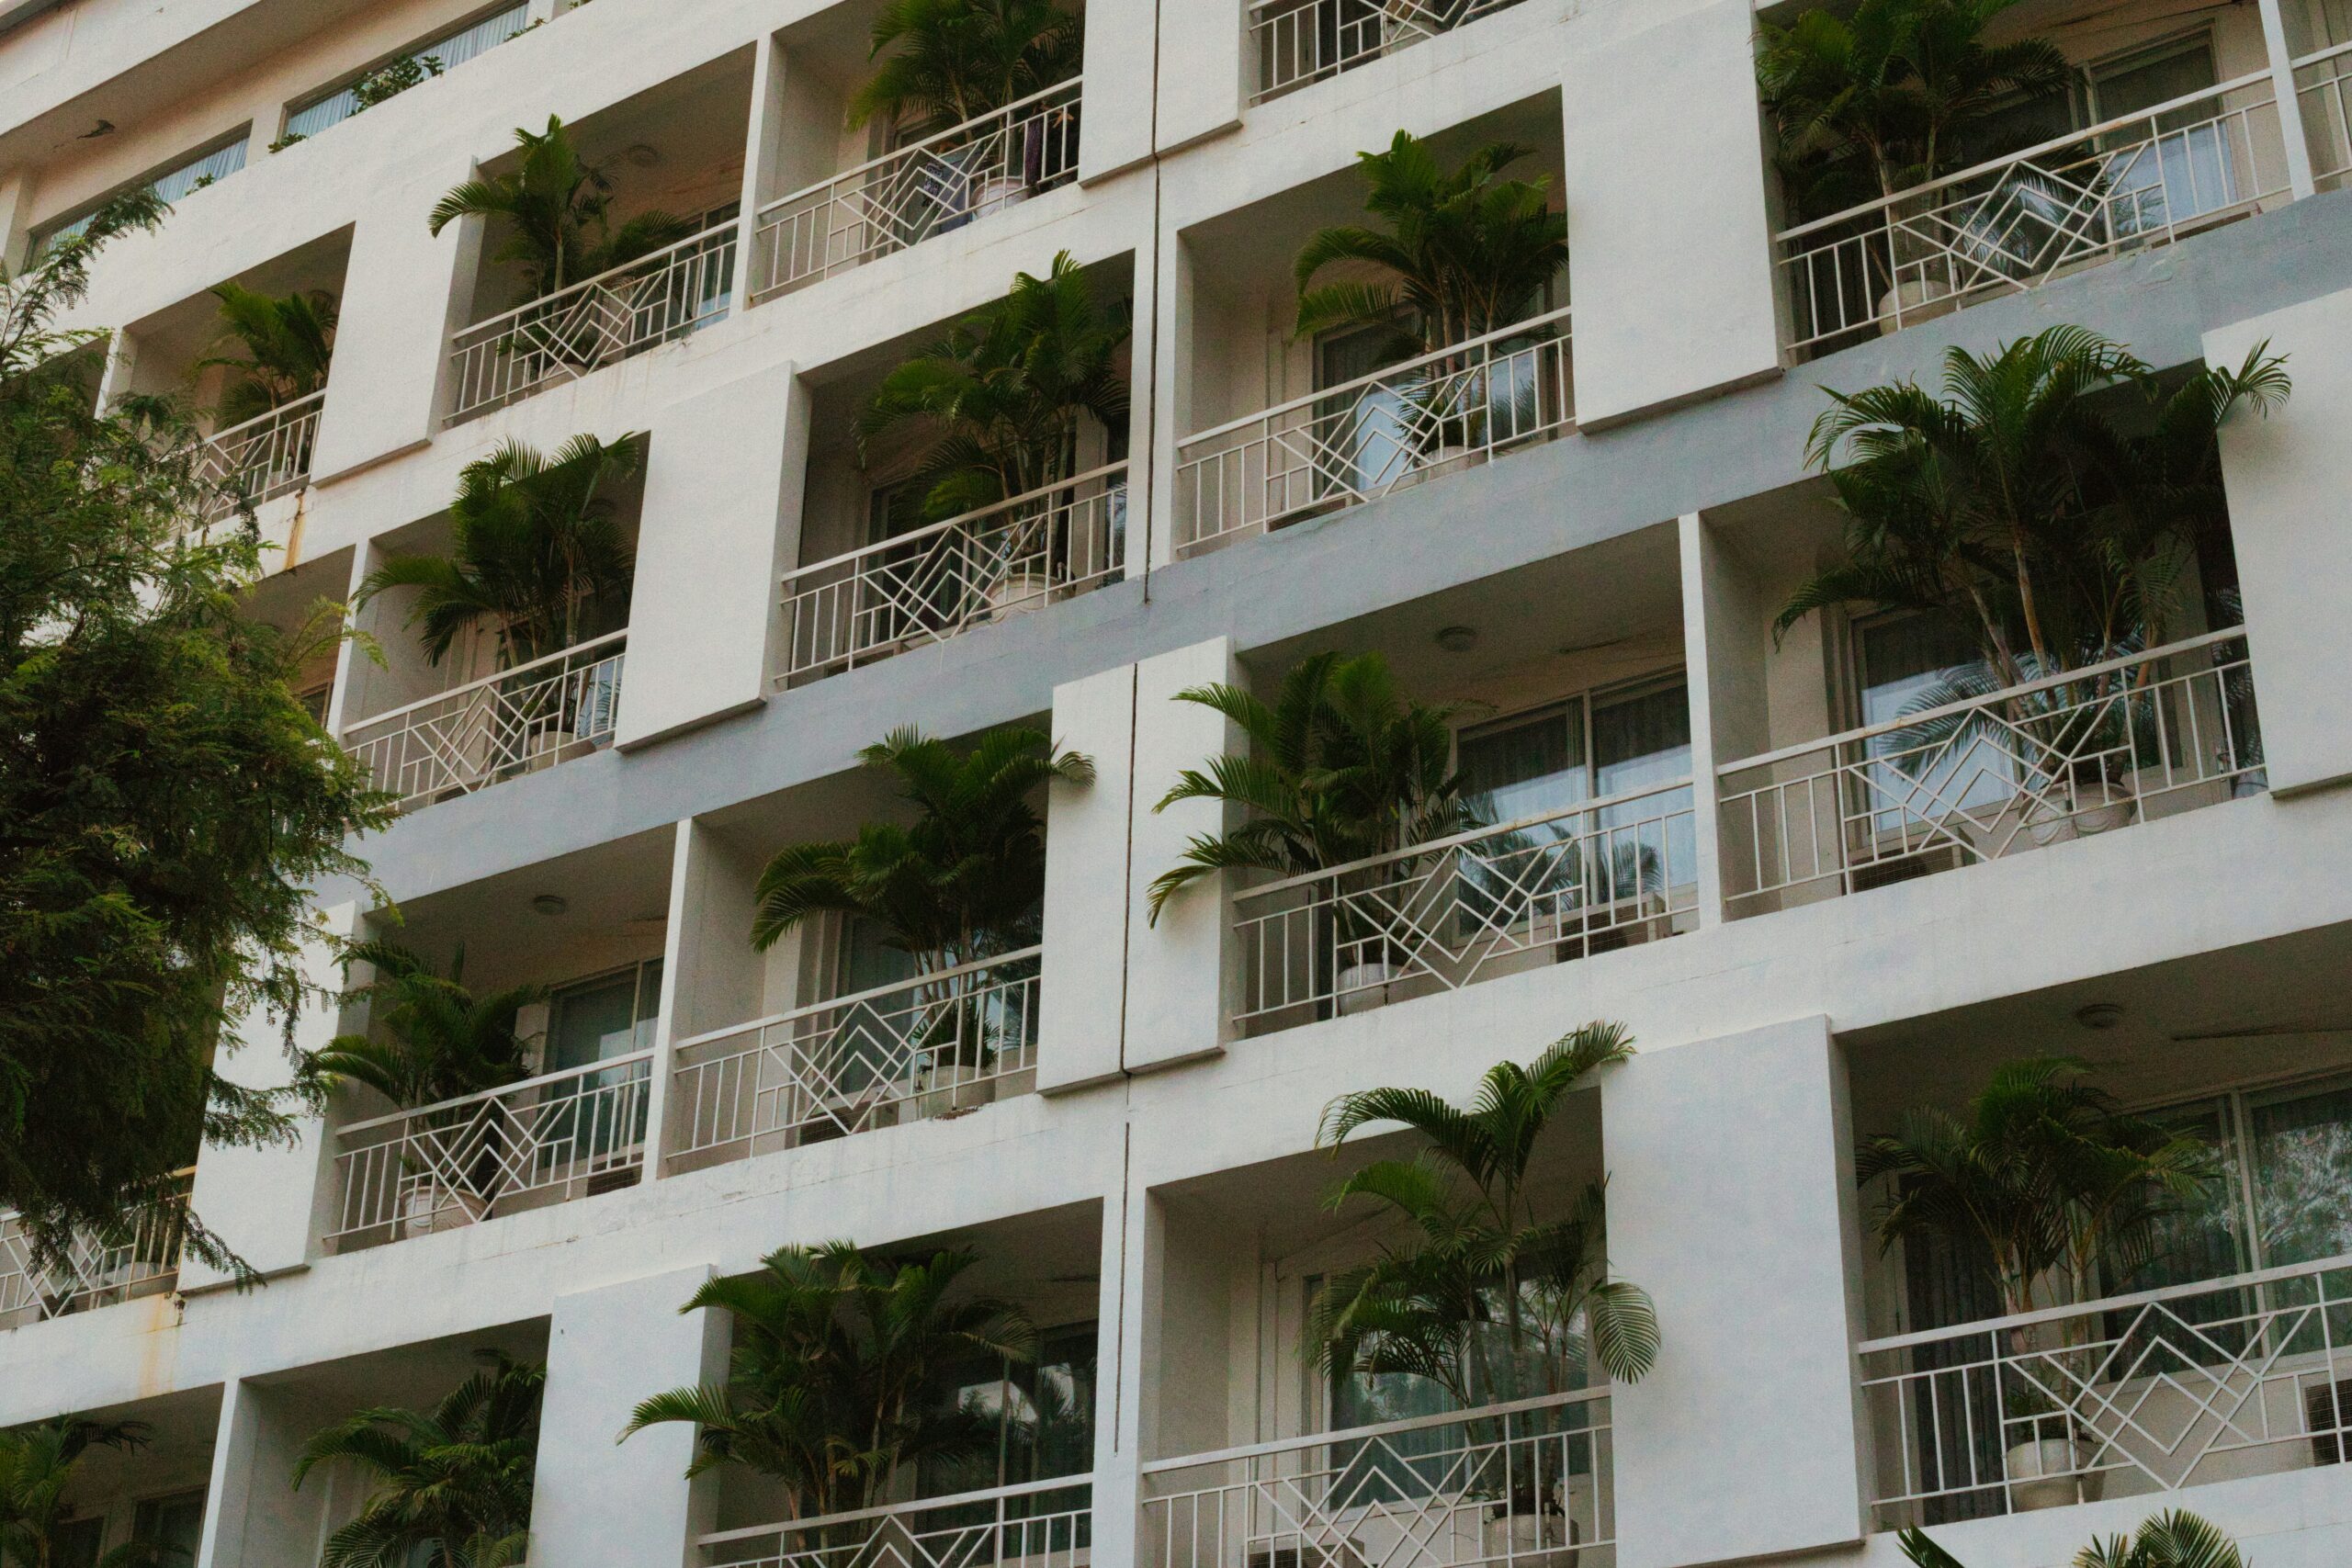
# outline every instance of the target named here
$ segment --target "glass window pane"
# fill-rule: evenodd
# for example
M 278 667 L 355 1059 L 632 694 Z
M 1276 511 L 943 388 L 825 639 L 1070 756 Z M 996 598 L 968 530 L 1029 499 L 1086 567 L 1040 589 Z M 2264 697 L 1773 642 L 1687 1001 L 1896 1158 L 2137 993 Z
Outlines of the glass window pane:
M 1589 797 L 1580 703 L 1464 732 L 1458 742 L 1458 760 L 1465 795 L 1479 818 L 1490 824 L 1517 820 L 1562 809 Z
M 2158 1223 L 2149 1256 L 2143 1259 L 2109 1258 L 2104 1265 L 2106 1292 L 2118 1293 L 2223 1279 L 2250 1268 L 2242 1224 L 2240 1175 L 2223 1107 L 2217 1104 L 2189 1110 L 2168 1118 L 2187 1132 L 2212 1142 L 2223 1151 L 2222 1169 L 2189 1205 Z M 2231 1303 L 2220 1302 L 2214 1311 L 2227 1310 Z
M 637 1050 L 637 975 L 633 972 L 558 993 L 555 998 L 550 1026 L 549 1070 L 577 1067 Z
M 103 1516 L 89 1516 L 64 1521 L 51 1532 L 49 1562 L 55 1568 L 96 1568 L 104 1534 Z
M 2278 1267 L 2324 1258 L 2352 1251 L 2352 1084 L 2255 1103 L 2249 1111 L 2256 1227 L 2264 1266 Z
M 194 1562 L 201 1534 L 206 1495 L 201 1489 L 140 1502 L 134 1517 L 133 1540 L 155 1550 L 158 1568 L 186 1568 Z
M 1593 720 L 1597 793 L 1603 797 L 1628 793 L 1685 778 L 1690 774 L 1691 756 L 1689 707 L 1685 687 L 1679 683 L 1631 696 L 1596 704 Z

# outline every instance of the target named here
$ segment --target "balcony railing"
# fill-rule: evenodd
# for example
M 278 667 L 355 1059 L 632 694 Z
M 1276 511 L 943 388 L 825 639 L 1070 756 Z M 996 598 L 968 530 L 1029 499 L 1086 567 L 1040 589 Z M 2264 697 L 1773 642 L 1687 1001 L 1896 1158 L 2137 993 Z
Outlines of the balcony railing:
M 1569 1568 L 1611 1562 L 1614 1538 L 1610 1401 L 1599 1389 L 1146 1463 L 1138 1562 L 1146 1568 L 1463 1568 L 1491 1563 L 1521 1568 Z
M 325 393 L 322 389 L 212 435 L 198 447 L 195 457 L 198 478 L 225 493 L 223 499 L 208 508 L 208 522 L 228 514 L 233 508 L 227 495 L 242 496 L 247 504 L 256 506 L 302 488 L 309 480 L 319 419 Z
M 1613 796 L 1245 890 L 1236 897 L 1235 922 L 1243 958 L 1238 1025 L 1261 1032 L 1440 991 L 1662 937 L 1686 928 L 1697 907 L 1697 847 L 1689 780 L 1652 790 Z
M 371 1247 L 633 1185 L 639 1178 L 646 1129 L 652 1052 L 647 1051 L 559 1071 L 498 1089 L 352 1123 L 338 1129 L 338 1208 L 326 1243 L 339 1252 Z
M 1329 75 L 1357 67 L 1516 4 L 1516 0 L 1255 0 L 1250 9 L 1250 46 L 1257 57 L 1257 87 L 1250 101 L 1261 102 Z
M 1568 309 L 1564 309 L 1295 400 L 1189 437 L 1178 446 L 1174 537 L 1179 551 L 1196 551 L 1246 531 L 1262 531 L 1315 513 L 1342 508 L 1566 433 L 1574 422 Z
M 398 795 L 402 808 L 466 793 L 599 750 L 609 743 L 614 731 L 626 654 L 624 630 L 481 679 L 345 727 L 345 748 L 369 768 L 376 786 Z
M 762 208 L 752 240 L 755 302 L 917 245 L 926 240 L 966 226 L 1075 179 L 1078 166 L 1081 80 L 1074 77 L 996 111 L 933 135 Z
M 2080 130 L 1913 189 L 1786 231 L 1777 243 L 1790 302 L 1792 346 L 1803 354 L 1824 353 L 1984 300 L 2029 289 L 2128 250 L 2163 245 L 2289 197 L 2290 184 L 2271 75 L 2264 71 Z
M 2266 786 L 2253 681 L 2243 632 L 2231 628 L 1729 764 L 1720 770 L 1725 893 L 1735 914 L 1847 892 L 2051 846 L 2260 791 Z
M 21 1216 L 0 1213 L 0 1330 L 172 1290 L 176 1282 L 193 1169 L 176 1171 L 159 1196 L 129 1208 L 115 1224 L 97 1231 L 76 1231 L 61 1257 L 40 1258 Z
M 706 1562 L 745 1568 L 1085 1568 L 1091 1557 L 1091 1476 L 1077 1474 L 824 1516 L 717 1532 L 697 1538 Z
M 731 221 L 461 330 L 451 339 L 451 423 L 470 418 L 556 383 L 574 379 L 722 319 L 729 308 L 739 229 Z
M 962 1114 L 1034 1086 L 1042 948 L 1032 947 L 695 1037 L 677 1044 L 670 1125 L 673 1167 L 697 1168 L 927 1118 Z
M 1023 615 L 1100 586 L 1123 571 L 1126 510 L 1126 466 L 1122 462 L 797 570 L 783 578 L 782 594 L 786 633 L 782 681 L 828 674 L 956 636 L 978 626 Z
M 1866 1343 L 1859 1348 L 1878 1445 L 1875 1505 L 1887 1528 L 2176 1490 L 2210 1482 L 2342 1462 L 2352 1430 L 2352 1255 Z

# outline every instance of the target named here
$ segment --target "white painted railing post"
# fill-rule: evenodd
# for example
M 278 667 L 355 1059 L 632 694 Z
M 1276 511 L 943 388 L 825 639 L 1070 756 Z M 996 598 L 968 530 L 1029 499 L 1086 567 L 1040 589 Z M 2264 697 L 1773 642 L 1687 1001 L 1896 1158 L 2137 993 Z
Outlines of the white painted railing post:
M 2277 104 L 2283 152 L 2292 198 L 2301 199 L 2315 194 L 2315 179 L 2293 62 L 2293 53 L 2279 0 L 2257 0 Z

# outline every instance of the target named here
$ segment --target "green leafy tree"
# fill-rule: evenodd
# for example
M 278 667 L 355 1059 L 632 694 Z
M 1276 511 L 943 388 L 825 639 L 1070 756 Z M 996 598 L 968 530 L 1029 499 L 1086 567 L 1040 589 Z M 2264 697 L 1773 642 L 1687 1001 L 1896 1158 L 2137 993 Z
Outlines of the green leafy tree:
M 2186 1510 L 2174 1509 L 2149 1516 L 2131 1535 L 2092 1539 L 2072 1560 L 2073 1568 L 2246 1568 L 2239 1547 L 2211 1522 Z M 1959 1561 L 1916 1527 L 1900 1531 L 1899 1544 L 1906 1558 L 1919 1568 L 1963 1568 Z
M 350 995 L 369 1003 L 376 1032 L 339 1036 L 315 1054 L 311 1065 L 325 1077 L 368 1085 L 404 1110 L 503 1086 L 526 1076 L 528 1043 L 516 1032 L 521 1009 L 547 998 L 545 987 L 526 984 L 479 997 L 464 984 L 463 948 L 453 955 L 447 976 L 405 947 L 381 941 L 355 943 L 347 961 L 373 965 L 375 977 Z
M 337 316 L 335 298 L 322 290 L 300 291 L 277 297 L 232 283 L 215 288 L 225 338 L 243 351 L 234 355 L 210 355 L 199 360 L 198 368 L 222 367 L 229 373 L 215 416 L 221 427 L 243 423 L 322 390 L 327 383 Z
M 1603 1188 L 1596 1183 L 1564 1214 L 1553 1212 L 1546 1186 L 1531 1179 L 1532 1162 L 1566 1097 L 1633 1051 L 1623 1026 L 1597 1021 L 1567 1033 L 1528 1066 L 1502 1062 L 1488 1070 L 1468 1107 L 1458 1107 L 1423 1089 L 1386 1088 L 1345 1094 L 1327 1107 L 1317 1141 L 1335 1153 L 1366 1125 L 1397 1123 L 1419 1134 L 1424 1145 L 1410 1158 L 1375 1160 L 1352 1173 L 1333 1189 L 1328 1206 L 1343 1212 L 1358 1198 L 1373 1199 L 1396 1222 L 1406 1239 L 1383 1247 L 1375 1259 L 1327 1280 L 1310 1305 L 1306 1337 L 1327 1374 L 1410 1375 L 1436 1383 L 1463 1409 L 1580 1389 L 1590 1360 L 1618 1382 L 1635 1382 L 1653 1367 L 1660 1344 L 1655 1308 L 1641 1288 L 1608 1275 Z
M 846 122 L 853 130 L 878 118 L 913 140 L 934 135 L 1028 97 L 1078 73 L 1083 43 L 1081 17 L 1049 0 L 888 0 L 872 26 L 870 56 L 877 67 L 850 98 Z
M 358 592 L 361 604 L 395 588 L 415 591 L 407 624 L 420 631 L 427 659 L 438 665 L 461 634 L 484 626 L 494 633 L 501 669 L 524 664 L 626 625 L 634 560 L 616 514 L 614 493 L 643 467 L 645 438 L 633 433 L 608 443 L 589 435 L 576 436 L 550 457 L 512 441 L 461 470 L 459 491 L 449 506 L 451 553 L 394 556 L 364 581 Z
M 387 816 L 364 771 L 325 735 L 290 688 L 318 638 L 285 635 L 243 615 L 239 592 L 261 572 L 260 545 L 249 525 L 204 529 L 207 509 L 224 498 L 197 476 L 193 429 L 170 402 L 136 397 L 99 412 L 93 397 L 92 334 L 59 331 L 56 316 L 84 298 L 93 253 L 128 227 L 152 227 L 164 209 L 144 195 L 119 201 L 17 277 L 0 277 L 0 1204 L 27 1213 L 46 1247 L 62 1247 L 75 1227 L 103 1228 L 190 1159 L 199 1137 L 250 1144 L 289 1137 L 288 1095 L 242 1089 L 217 1073 L 250 1018 L 282 1021 L 292 1061 L 291 1019 L 319 990 L 303 977 L 302 945 L 319 932 L 305 889 L 366 871 L 345 846 Z M 189 1221 L 186 1245 L 200 1258 L 231 1258 L 198 1217 Z
M 1216 710 L 1241 729 L 1251 750 L 1208 759 L 1201 769 L 1187 769 L 1153 809 L 1160 812 L 1183 800 L 1206 799 L 1240 808 L 1245 818 L 1232 829 L 1194 837 L 1177 865 L 1150 885 L 1150 912 L 1154 922 L 1170 897 L 1199 878 L 1227 870 L 1260 870 L 1283 877 L 1347 864 L 1461 831 L 1476 820 L 1453 766 L 1451 724 L 1458 706 L 1416 703 L 1404 696 L 1383 658 L 1374 651 L 1348 658 L 1328 651 L 1311 655 L 1288 671 L 1272 705 L 1238 686 L 1221 682 L 1189 688 L 1173 699 Z
M 526 1558 L 545 1375 L 544 1363 L 519 1361 L 502 1352 L 486 1352 L 482 1368 L 426 1412 L 388 1405 L 367 1408 L 310 1438 L 291 1474 L 297 1491 L 318 1465 L 347 1463 L 368 1477 L 372 1486 L 357 1515 L 327 1538 L 319 1568 L 504 1568 Z
M 650 210 L 616 222 L 612 180 L 604 167 L 582 160 L 560 118 L 551 115 L 543 132 L 516 128 L 517 158 L 513 170 L 464 182 L 447 192 L 427 218 L 432 234 L 465 217 L 500 220 L 504 231 L 489 260 L 518 268 L 534 299 L 625 265 L 686 238 L 695 231 L 694 223 L 664 211 Z
M 926 1256 L 876 1255 L 841 1240 L 814 1247 L 786 1247 L 770 1254 L 754 1274 L 709 1280 L 681 1311 L 723 1310 L 733 1324 L 730 1381 L 656 1393 L 638 1405 L 622 1438 L 652 1426 L 683 1422 L 697 1428 L 689 1478 L 723 1464 L 741 1465 L 785 1483 L 789 1518 L 811 1518 L 860 1509 L 886 1500 L 900 1470 L 927 1461 L 950 1461 L 983 1452 L 995 1441 L 995 1427 L 978 1411 L 941 1404 L 935 1396 L 951 1372 L 977 1357 L 1024 1362 L 1035 1356 L 1037 1332 L 1024 1314 L 1009 1301 L 964 1290 L 960 1280 L 980 1259 L 973 1251 L 945 1248 Z
M 1085 274 L 1064 251 L 1043 278 L 1017 273 L 1009 294 L 952 326 L 944 336 L 887 375 L 859 418 L 856 433 L 862 456 L 882 435 L 911 428 L 925 440 L 924 455 L 906 490 L 923 519 L 935 522 L 1040 489 L 1075 473 L 1077 437 L 1083 417 L 1116 430 L 1127 421 L 1128 396 L 1117 362 L 1130 329 L 1123 312 L 1100 302 Z
M 135 1450 L 147 1442 L 148 1427 L 138 1422 L 101 1423 L 66 1416 L 0 1432 L 0 1568 L 68 1568 L 66 1529 L 81 1517 L 66 1497 L 80 1461 L 92 1448 Z M 146 1542 L 124 1542 L 99 1557 L 94 1568 L 133 1568 L 160 1562 L 164 1554 Z

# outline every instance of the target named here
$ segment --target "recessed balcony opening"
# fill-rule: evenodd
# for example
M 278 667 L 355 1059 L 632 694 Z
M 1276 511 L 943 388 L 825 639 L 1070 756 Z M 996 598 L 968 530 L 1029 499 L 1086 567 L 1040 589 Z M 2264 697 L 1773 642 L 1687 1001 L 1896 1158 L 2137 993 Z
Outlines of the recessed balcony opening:
M 907 334 L 828 368 L 815 382 L 798 565 L 781 584 L 783 685 L 802 683 L 1040 610 L 1123 577 L 1127 551 L 1126 454 L 1133 257 L 1125 254 L 1065 276 L 1005 280 L 1008 293 L 972 314 Z M 986 389 L 953 407 L 939 389 Z M 1023 364 L 1056 366 L 1051 374 L 1029 374 Z
M 443 387 L 447 417 L 454 423 L 677 340 L 725 318 L 732 303 L 752 56 L 746 47 L 571 125 L 525 127 L 532 145 L 503 150 L 481 164 L 463 222 L 480 225 L 479 258 L 471 279 L 461 279 L 469 323 L 452 337 Z M 561 249 L 526 238 L 512 219 L 515 183 L 527 161 L 545 172 L 583 166 L 607 186 L 597 208 L 576 202 Z
M 674 833 L 651 831 L 414 901 L 368 922 L 373 948 L 354 969 L 334 1067 L 342 1084 L 331 1114 L 335 1171 L 324 1244 L 338 1252 L 393 1243 L 630 1187 L 642 1179 L 655 1036 L 661 1004 Z
M 2174 243 L 2290 200 L 2294 184 L 2260 17 L 2228 0 L 2165 7 L 2119 7 L 2096 0 L 2029 0 L 1993 20 L 1982 40 L 1989 46 L 2037 39 L 2050 46 L 2055 68 L 2035 92 L 2010 91 L 1942 126 L 1935 149 L 1899 147 L 1878 171 L 1845 132 L 1821 131 L 1780 176 L 1783 229 L 1777 244 L 1792 355 L 1815 358 L 1981 302 L 2029 289 L 2120 256 Z M 2352 58 L 2329 40 L 2346 38 L 2338 6 L 2289 0 L 2300 106 L 2314 174 L 2332 185 L 2352 170 L 2352 141 L 2343 134 Z M 1787 25 L 1811 6 L 1783 3 L 1762 13 L 1767 24 Z
M 1366 65 L 1517 5 L 1518 0 L 1400 0 L 1384 5 L 1366 0 L 1253 0 L 1247 12 L 1244 60 L 1253 104 L 1264 102 L 1337 74 Z
M 464 474 L 449 510 L 370 541 L 370 572 L 356 619 L 383 657 L 353 659 L 340 739 L 406 810 L 450 799 L 606 749 L 615 732 L 626 660 L 629 601 L 641 510 L 646 439 L 579 437 L 553 453 L 527 449 L 509 459 L 488 454 Z M 540 541 L 527 554 L 571 563 L 559 574 L 532 570 L 511 558 L 517 539 Z
M 2101 621 L 2068 613 L 2082 588 L 2104 593 L 2126 581 L 2100 573 L 2039 578 L 2038 638 L 2023 625 L 2015 598 L 1987 600 L 1990 620 L 1962 594 L 1946 605 L 1858 599 L 1800 615 L 1778 634 L 1772 623 L 1808 583 L 1849 561 L 1839 513 L 1826 484 L 1815 480 L 1713 513 L 1736 619 L 1714 646 L 1757 695 L 1717 716 L 1723 875 L 1727 914 L 1737 919 L 2004 858 L 2091 840 L 2137 825 L 2262 794 L 2267 787 L 2256 690 L 2226 516 L 2205 519 L 2170 537 L 2148 529 L 2129 578 L 2152 588 L 2143 605 Z M 1987 592 L 2010 592 L 1988 575 Z
M 1860 1347 L 1863 1392 L 1871 1408 L 1877 1526 L 1889 1529 L 2117 1499 L 2152 1499 L 2193 1486 L 2342 1463 L 2352 1431 L 2352 1357 L 2344 1325 L 2352 1289 L 2352 1013 L 2339 983 L 2352 935 L 2340 926 L 2127 972 L 1875 1030 L 1849 1041 L 1855 1131 L 1865 1140 L 1889 1135 L 1967 1177 L 1994 1228 L 2048 1240 L 1998 1250 L 1946 1202 L 1954 1185 L 1917 1161 L 1898 1164 L 1862 1189 L 1869 1340 Z M 1894 1198 L 1914 1193 L 1913 1220 L 1882 1239 Z M 2088 1062 L 2086 1075 L 2034 1066 L 2055 1056 Z M 2069 1097 L 2085 1083 L 2112 1102 L 2085 1107 Z M 1995 1139 L 2010 1148 L 2015 1163 L 1995 1174 Z M 2052 1125 L 2077 1134 L 2070 1149 L 2052 1140 Z M 2144 1174 L 2154 1164 L 2178 1173 L 2165 1184 Z
M 886 9 L 880 0 L 857 0 L 823 10 L 777 34 L 782 84 L 771 190 L 753 220 L 751 282 L 754 301 L 775 297 L 996 217 L 1076 181 L 1082 93 L 1079 63 L 1085 7 L 1077 1 L 1012 6 L 1006 16 L 1035 26 L 1035 43 L 1017 53 L 1018 64 L 998 80 L 967 80 L 946 102 L 910 98 L 890 89 L 889 58 L 926 48 L 921 29 L 876 54 L 875 27 Z M 931 41 L 932 53 L 952 55 L 971 46 Z
M 1261 865 L 1233 897 L 1238 985 L 1232 1021 L 1246 1035 L 1270 1032 L 1663 939 L 1695 925 L 1698 874 L 1679 567 L 1674 528 L 1661 525 L 1252 653 L 1246 668 L 1252 694 L 1278 706 L 1290 674 L 1317 654 L 1377 660 L 1396 684 L 1396 699 L 1374 705 L 1379 725 L 1402 734 L 1424 727 L 1443 737 L 1442 755 L 1386 766 L 1374 800 L 1339 806 L 1321 829 L 1335 840 L 1323 865 Z M 1315 760 L 1253 752 L 1259 761 L 1294 772 Z
M 330 372 L 337 313 L 345 289 L 351 235 L 347 228 L 319 239 L 124 328 L 119 354 L 119 391 L 175 397 L 184 404 L 200 432 L 198 473 L 218 490 L 207 520 L 225 523 L 241 501 L 255 510 L 265 540 L 278 553 L 294 547 Z M 265 560 L 266 567 L 288 564 L 283 553 Z
M 841 1293 L 842 1359 L 829 1373 L 822 1410 L 852 1408 L 876 1381 L 870 1316 L 900 1265 L 953 1275 L 940 1308 L 905 1314 L 892 1354 L 917 1376 L 898 1443 L 869 1467 L 833 1466 L 824 1476 L 728 1463 L 708 1476 L 718 1528 L 695 1541 L 689 1562 L 717 1564 L 802 1560 L 808 1556 L 970 1564 L 978 1568 L 1081 1568 L 1091 1560 L 1101 1303 L 1101 1204 L 1090 1202 L 1023 1214 L 951 1234 L 903 1240 L 856 1238 L 865 1262 L 858 1288 Z M 775 1366 L 775 1344 L 740 1318 L 731 1323 L 738 1406 L 763 1408 L 803 1382 L 800 1365 Z M 937 1332 L 949 1317 L 974 1316 L 1028 1344 L 1025 1355 L 993 1354 Z M 764 1267 L 736 1283 L 748 1293 L 763 1293 L 777 1278 Z M 869 1428 L 815 1437 L 873 1450 Z M 767 1376 L 747 1376 L 747 1360 L 766 1351 Z
M 1412 1134 L 1353 1138 L 1338 1160 L 1309 1153 L 1156 1190 L 1160 1216 L 1159 1336 L 1143 1376 L 1183 1394 L 1162 1401 L 1160 1442 L 1144 1454 L 1142 1543 L 1152 1568 L 1275 1568 L 1275 1564 L 1394 1561 L 1401 1554 L 1439 1568 L 1506 1560 L 1606 1568 L 1614 1562 L 1610 1380 L 1589 1353 L 1581 1283 L 1550 1306 L 1529 1310 L 1515 1343 L 1500 1323 L 1437 1348 L 1425 1373 L 1384 1369 L 1375 1345 L 1332 1336 L 1340 1308 L 1365 1287 L 1378 1293 L 1381 1263 L 1420 1255 L 1424 1239 L 1408 1219 L 1367 1195 L 1330 1211 L 1328 1199 L 1344 1174 L 1376 1158 L 1410 1160 L 1424 1144 Z M 1526 1173 L 1537 1225 L 1581 1224 L 1567 1244 L 1586 1258 L 1602 1255 L 1605 1224 L 1592 1186 L 1603 1179 L 1599 1095 L 1575 1092 L 1561 1101 Z
M 323 726 L 328 720 L 336 671 L 342 646 L 334 635 L 341 627 L 335 612 L 348 591 L 355 549 L 347 547 L 319 558 L 288 564 L 254 583 L 242 598 L 245 615 L 270 626 L 302 649 L 304 656 L 292 683 L 293 692 L 313 719 Z
M 999 732 L 922 746 L 904 766 L 869 765 L 707 818 L 709 895 L 690 988 L 680 996 L 665 1143 L 670 1171 L 695 1169 L 917 1122 L 966 1117 L 1035 1090 L 1040 1021 L 1045 785 L 1010 798 L 988 781 L 1010 743 L 1043 758 L 1047 720 L 1042 716 Z M 907 797 L 912 776 L 944 777 L 952 771 L 965 784 L 956 807 L 927 810 Z M 855 871 L 852 860 L 875 870 L 894 865 L 890 889 Z
M 1558 437 L 1575 428 L 1565 248 L 1548 247 L 1523 223 L 1488 225 L 1477 237 L 1479 284 L 1436 244 L 1406 247 L 1417 259 L 1411 277 L 1356 257 L 1322 266 L 1310 281 L 1329 299 L 1338 285 L 1363 284 L 1374 292 L 1322 309 L 1303 333 L 1295 265 L 1318 233 L 1341 225 L 1387 231 L 1387 220 L 1367 213 L 1368 174 L 1355 164 L 1182 233 L 1191 328 L 1179 341 L 1174 545 L 1181 555 L 1345 509 Z M 1499 177 L 1544 183 L 1540 199 L 1554 213 L 1562 209 L 1562 125 L 1556 94 L 1544 94 L 1437 134 L 1424 144 L 1443 172 L 1458 172 L 1482 145 L 1503 141 L 1529 150 Z M 1476 301 L 1457 323 L 1430 317 L 1408 302 L 1416 287 Z M 1517 299 L 1497 297 L 1492 280 L 1507 276 Z
M 222 1390 L 215 1384 L 93 1410 L 62 1412 L 54 1418 L 67 1427 L 62 1494 L 52 1509 L 38 1495 L 42 1467 L 28 1459 L 20 1471 L 23 1491 L 10 1524 L 16 1541 L 29 1540 L 35 1561 L 62 1564 L 96 1563 L 117 1552 L 117 1560 L 193 1562 L 201 1542 L 222 1402 Z M 46 1438 L 36 1427 L 12 1432 L 11 1437 L 40 1444 Z

